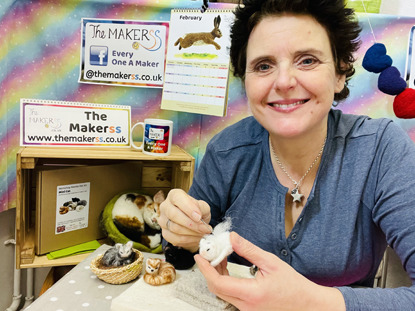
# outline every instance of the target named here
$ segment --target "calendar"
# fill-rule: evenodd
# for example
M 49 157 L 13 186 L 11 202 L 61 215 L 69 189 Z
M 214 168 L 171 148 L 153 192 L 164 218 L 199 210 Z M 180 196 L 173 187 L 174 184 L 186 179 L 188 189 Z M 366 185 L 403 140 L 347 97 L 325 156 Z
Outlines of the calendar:
M 202 13 L 198 10 L 172 10 L 171 15 L 165 74 L 161 106 L 162 109 L 172 110 L 218 116 L 224 116 L 226 112 L 230 61 L 229 57 L 230 37 L 230 27 L 233 20 L 232 10 L 220 9 L 212 9 Z

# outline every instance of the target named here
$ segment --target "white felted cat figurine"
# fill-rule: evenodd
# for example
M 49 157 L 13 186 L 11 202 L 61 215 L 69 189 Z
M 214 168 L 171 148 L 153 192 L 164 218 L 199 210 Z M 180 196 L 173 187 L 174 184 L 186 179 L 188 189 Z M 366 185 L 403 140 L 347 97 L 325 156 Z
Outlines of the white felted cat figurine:
M 199 246 L 199 254 L 204 258 L 210 262 L 213 267 L 217 266 L 221 261 L 233 252 L 233 250 L 230 241 L 231 217 L 227 217 L 223 222 L 218 224 L 213 230 L 212 234 L 205 235 L 200 241 Z

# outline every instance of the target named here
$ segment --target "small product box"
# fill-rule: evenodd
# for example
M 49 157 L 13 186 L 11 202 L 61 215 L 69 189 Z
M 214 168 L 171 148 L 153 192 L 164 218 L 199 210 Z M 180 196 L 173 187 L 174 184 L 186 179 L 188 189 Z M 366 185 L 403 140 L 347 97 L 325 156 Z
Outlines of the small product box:
M 35 251 L 38 256 L 46 253 L 104 237 L 104 234 L 100 228 L 100 214 L 108 202 L 116 195 L 122 192 L 137 190 L 141 183 L 141 163 L 132 161 L 122 162 L 124 163 L 105 165 L 50 168 L 38 170 L 36 184 L 36 202 Z

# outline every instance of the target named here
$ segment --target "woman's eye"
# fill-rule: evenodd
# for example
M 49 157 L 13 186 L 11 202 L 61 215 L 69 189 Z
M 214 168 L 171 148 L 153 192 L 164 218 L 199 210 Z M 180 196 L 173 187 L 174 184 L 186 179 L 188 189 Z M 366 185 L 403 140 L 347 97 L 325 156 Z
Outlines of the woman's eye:
M 300 66 L 304 66 L 308 68 L 311 67 L 313 67 L 318 64 L 318 60 L 312 57 L 306 57 L 301 59 L 300 58 L 299 64 Z
M 262 64 L 257 65 L 255 69 L 257 71 L 261 72 L 266 71 L 270 69 L 270 65 L 265 63 L 260 63 Z
M 259 67 L 260 70 L 263 71 L 268 69 L 271 67 L 267 64 L 261 64 Z

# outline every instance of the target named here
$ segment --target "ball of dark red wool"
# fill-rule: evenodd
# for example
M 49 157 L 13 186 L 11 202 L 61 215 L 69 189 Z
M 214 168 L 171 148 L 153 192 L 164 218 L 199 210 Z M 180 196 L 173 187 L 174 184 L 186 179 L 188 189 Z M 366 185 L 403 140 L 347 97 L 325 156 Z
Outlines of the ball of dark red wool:
M 410 88 L 405 89 L 405 90 L 395 97 L 393 104 L 393 109 L 395 114 L 398 118 L 409 119 L 415 118 L 415 90 Z

